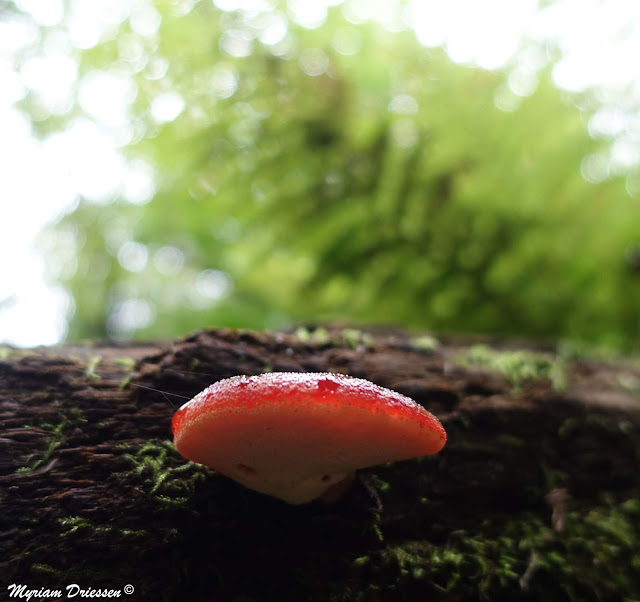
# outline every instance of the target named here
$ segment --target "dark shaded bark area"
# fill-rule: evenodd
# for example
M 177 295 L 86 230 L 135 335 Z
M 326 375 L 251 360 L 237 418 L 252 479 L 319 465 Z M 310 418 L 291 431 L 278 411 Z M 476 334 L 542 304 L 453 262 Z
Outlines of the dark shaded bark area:
M 0 365 L 0 553 L 0 599 L 12 583 L 56 589 L 76 582 L 83 587 L 119 589 L 130 583 L 136 590 L 120 600 L 279 600 L 630 600 L 640 598 L 640 368 L 628 360 L 606 363 L 577 358 L 560 362 L 551 352 L 524 359 L 540 367 L 541 358 L 563 371 L 564 392 L 554 389 L 546 371 L 523 372 L 510 382 L 492 366 L 461 366 L 459 359 L 470 349 L 467 341 L 447 340 L 436 349 L 398 333 L 331 332 L 322 337 L 220 330 L 198 333 L 169 345 L 145 344 L 4 351 Z M 411 396 L 440 418 L 449 434 L 446 448 L 437 456 L 364 470 L 343 500 L 333 505 L 317 503 L 294 507 L 247 490 L 205 468 L 182 460 L 171 444 L 170 417 L 182 401 L 171 393 L 189 398 L 219 378 L 270 371 L 334 371 L 362 377 Z M 509 364 L 509 350 L 499 356 Z

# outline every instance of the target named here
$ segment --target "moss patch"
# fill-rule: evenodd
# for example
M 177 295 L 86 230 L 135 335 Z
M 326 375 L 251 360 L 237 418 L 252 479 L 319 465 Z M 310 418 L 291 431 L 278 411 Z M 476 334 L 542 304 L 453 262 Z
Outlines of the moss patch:
M 82 411 L 76 407 L 67 412 L 63 412 L 59 414 L 60 421 L 54 424 L 50 423 L 42 423 L 37 427 L 50 432 L 50 436 L 46 439 L 45 448 L 41 454 L 34 453 L 29 456 L 26 465 L 21 467 L 16 470 L 17 473 L 28 473 L 36 470 L 44 465 L 51 457 L 56 450 L 66 442 L 68 432 L 87 422 Z M 34 428 L 26 424 L 24 428 Z
M 433 336 L 427 335 L 420 335 L 409 338 L 409 343 L 414 349 L 425 352 L 431 352 L 435 351 L 439 348 L 441 344 L 439 340 Z
M 429 599 L 464 600 L 525 599 L 582 602 L 586 600 L 636 600 L 640 591 L 640 499 L 634 497 L 618 502 L 605 497 L 597 506 L 590 508 L 575 508 L 563 518 L 563 528 L 560 533 L 537 514 L 526 514 L 510 519 L 501 525 L 486 520 L 477 531 L 463 530 L 452 532 L 444 544 L 418 541 L 399 546 L 389 546 L 378 552 L 352 560 L 351 573 L 361 589 L 357 600 L 389 600 L 394 592 L 402 592 L 407 600 Z
M 85 376 L 86 380 L 91 381 L 95 381 L 100 380 L 100 376 L 96 372 L 97 367 L 98 367 L 102 360 L 102 356 L 95 356 L 90 359 L 88 364 L 85 370 Z
M 463 366 L 475 366 L 485 368 L 500 373 L 516 390 L 520 390 L 525 382 L 549 378 L 555 391 L 563 391 L 567 389 L 566 361 L 562 355 L 555 356 L 525 350 L 509 351 L 499 351 L 484 345 L 476 345 L 466 350 L 461 351 L 454 357 L 454 361 Z
M 300 327 L 296 329 L 295 334 L 301 342 L 307 343 L 309 342 L 321 345 L 327 345 L 332 344 L 332 339 L 331 335 L 327 329 L 323 327 L 319 327 L 312 329 L 304 327 Z
M 160 504 L 164 506 L 183 506 L 188 500 L 190 495 L 193 491 L 196 481 L 204 477 L 206 468 L 192 462 L 186 462 L 178 455 L 172 442 L 165 440 L 151 440 L 138 447 L 128 445 L 119 446 L 119 450 L 127 452 L 123 456 L 131 466 L 129 474 L 142 481 L 143 490 Z M 127 473 L 118 473 L 121 478 L 127 478 Z
M 148 531 L 141 529 L 136 530 L 118 527 L 112 524 L 98 524 L 88 520 L 86 518 L 77 516 L 59 518 L 59 522 L 63 530 L 63 535 L 67 536 L 80 533 L 83 531 L 89 531 L 103 535 L 110 534 L 116 534 L 121 537 L 138 537 L 146 535 Z

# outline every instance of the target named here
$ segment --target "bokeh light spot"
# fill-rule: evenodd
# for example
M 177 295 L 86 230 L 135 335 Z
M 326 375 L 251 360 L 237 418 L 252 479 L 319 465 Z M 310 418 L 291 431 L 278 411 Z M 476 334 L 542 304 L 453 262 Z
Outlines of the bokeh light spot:
M 173 121 L 181 114 L 185 107 L 185 103 L 181 95 L 173 91 L 169 91 L 161 94 L 154 98 L 151 105 L 151 117 L 158 123 L 165 123 Z
M 118 301 L 109 315 L 107 322 L 107 330 L 110 336 L 117 338 L 128 338 L 135 330 L 143 328 L 151 324 L 155 316 L 155 312 L 149 301 L 139 298 L 130 298 L 124 300 Z
M 131 272 L 141 272 L 145 267 L 148 260 L 148 251 L 146 246 L 137 242 L 130 241 L 123 244 L 119 249 L 117 257 L 120 264 L 123 268 Z
M 329 58 L 325 52 L 318 48 L 308 48 L 301 52 L 299 61 L 302 68 L 309 76 L 318 76 L 326 72 L 329 66 Z
M 154 267 L 162 274 L 167 275 L 175 275 L 181 271 L 185 262 L 185 257 L 183 252 L 176 247 L 170 246 L 163 246 L 154 253 L 153 260 Z

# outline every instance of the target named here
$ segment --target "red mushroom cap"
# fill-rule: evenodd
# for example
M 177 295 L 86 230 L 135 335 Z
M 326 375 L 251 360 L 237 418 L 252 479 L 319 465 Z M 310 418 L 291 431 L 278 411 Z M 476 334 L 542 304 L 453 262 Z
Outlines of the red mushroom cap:
M 446 443 L 446 433 L 438 419 L 411 399 L 362 379 L 328 373 L 269 373 L 257 376 L 239 376 L 220 381 L 210 386 L 181 407 L 173 416 L 172 427 L 176 448 L 185 458 L 206 465 L 254 490 L 274 496 L 293 504 L 305 503 L 319 497 L 332 486 L 348 477 L 357 469 L 384 463 L 437 453 Z

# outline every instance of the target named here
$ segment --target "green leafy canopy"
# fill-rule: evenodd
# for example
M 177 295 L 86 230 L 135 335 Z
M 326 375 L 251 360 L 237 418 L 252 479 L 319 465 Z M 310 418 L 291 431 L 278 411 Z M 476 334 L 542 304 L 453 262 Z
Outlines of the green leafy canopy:
M 625 260 L 625 253 L 637 239 L 640 208 L 626 191 L 624 177 L 613 177 L 597 184 L 585 182 L 579 169 L 585 157 L 602 149 L 604 142 L 590 138 L 585 127 L 587 115 L 552 84 L 547 70 L 540 71 L 536 92 L 520 98 L 507 87 L 508 69 L 493 72 L 453 63 L 442 50 L 422 47 L 411 31 L 389 32 L 376 22 L 350 23 L 339 6 L 330 8 L 326 24 L 311 30 L 300 26 L 282 9 L 223 11 L 210 2 L 191 2 L 188 9 L 167 1 L 154 4 L 162 21 L 154 35 L 140 35 L 127 20 L 97 46 L 77 54 L 83 78 L 97 71 L 126 77 L 135 92 L 129 111 L 131 136 L 123 151 L 130 160 L 141 160 L 153 170 L 156 195 L 144 205 L 121 199 L 101 205 L 85 200 L 59 224 L 45 245 L 52 266 L 60 266 L 71 248 L 78 262 L 58 275 L 75 299 L 69 337 L 176 335 L 208 324 L 268 328 L 305 320 L 337 319 L 443 330 L 576 338 L 628 346 L 639 339 L 638 277 Z M 174 119 L 158 119 L 159 97 L 179 112 Z M 68 121 L 83 112 L 76 105 Z

